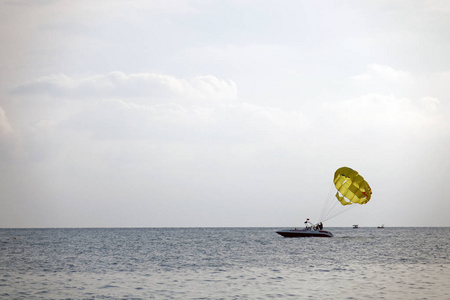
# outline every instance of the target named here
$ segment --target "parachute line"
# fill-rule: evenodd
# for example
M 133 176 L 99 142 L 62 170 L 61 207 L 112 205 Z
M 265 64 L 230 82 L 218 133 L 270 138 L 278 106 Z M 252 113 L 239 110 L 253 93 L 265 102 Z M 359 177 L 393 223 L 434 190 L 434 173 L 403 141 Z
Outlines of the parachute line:
M 323 220 L 322 222 L 324 222 L 338 216 L 339 215 L 350 210 L 351 209 L 355 208 L 357 206 L 353 205 L 352 205 L 345 207 L 343 210 L 332 215 Z
M 325 200 L 325 203 L 323 207 L 319 218 L 319 222 L 323 220 L 326 215 L 329 208 L 331 204 L 331 201 L 333 201 L 333 197 L 332 199 L 333 193 L 333 185 L 331 185 L 329 189 L 328 195 L 327 196 Z

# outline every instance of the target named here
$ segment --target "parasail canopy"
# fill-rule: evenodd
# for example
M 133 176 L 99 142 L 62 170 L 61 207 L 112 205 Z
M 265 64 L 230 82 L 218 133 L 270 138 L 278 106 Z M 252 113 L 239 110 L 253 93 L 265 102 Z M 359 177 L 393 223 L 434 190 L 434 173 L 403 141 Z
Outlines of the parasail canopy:
M 341 204 L 345 206 L 355 204 L 365 204 L 371 199 L 372 191 L 369 185 L 365 179 L 356 171 L 350 168 L 346 167 L 342 167 L 335 171 L 334 178 L 334 184 L 337 190 L 336 197 Z

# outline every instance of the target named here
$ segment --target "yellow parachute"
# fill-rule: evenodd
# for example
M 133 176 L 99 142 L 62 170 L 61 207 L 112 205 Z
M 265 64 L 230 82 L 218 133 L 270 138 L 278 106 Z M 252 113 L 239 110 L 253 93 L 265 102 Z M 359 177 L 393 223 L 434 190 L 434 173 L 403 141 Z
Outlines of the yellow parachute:
M 369 185 L 362 176 L 358 174 L 358 172 L 350 168 L 346 167 L 342 167 L 335 171 L 334 180 L 334 184 L 337 190 L 336 197 L 342 205 L 361 204 L 365 204 L 371 199 L 372 191 Z

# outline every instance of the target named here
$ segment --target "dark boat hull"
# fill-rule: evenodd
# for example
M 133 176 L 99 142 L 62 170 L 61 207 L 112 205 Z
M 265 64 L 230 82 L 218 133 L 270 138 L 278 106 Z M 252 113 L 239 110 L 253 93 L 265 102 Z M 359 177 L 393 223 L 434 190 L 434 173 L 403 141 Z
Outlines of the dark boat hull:
M 322 230 L 307 230 L 303 229 L 299 230 L 297 229 L 294 229 L 290 230 L 282 230 L 275 232 L 285 237 L 291 238 L 298 237 L 333 237 L 333 235 L 331 232 Z

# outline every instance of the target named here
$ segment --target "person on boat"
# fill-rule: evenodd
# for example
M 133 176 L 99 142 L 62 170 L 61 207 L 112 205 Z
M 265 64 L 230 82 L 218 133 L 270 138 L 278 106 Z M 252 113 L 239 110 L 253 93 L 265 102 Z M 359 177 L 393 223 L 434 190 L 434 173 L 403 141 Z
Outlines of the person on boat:
M 305 226 L 307 230 L 315 230 L 315 228 L 314 224 L 311 223 L 308 217 L 304 223 L 305 223 Z
M 321 230 L 323 229 L 323 225 L 322 222 L 319 222 L 318 225 L 318 229 Z
M 305 226 L 307 230 L 315 230 L 313 231 L 321 230 L 323 229 L 323 225 L 322 222 L 320 222 L 316 224 L 311 223 L 309 219 L 309 218 L 304 222 L 305 224 Z
M 321 222 L 316 224 L 313 226 L 314 231 L 315 230 L 321 230 L 323 227 Z

